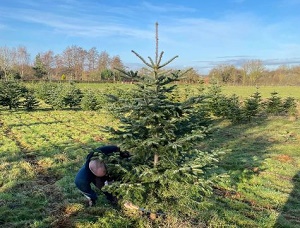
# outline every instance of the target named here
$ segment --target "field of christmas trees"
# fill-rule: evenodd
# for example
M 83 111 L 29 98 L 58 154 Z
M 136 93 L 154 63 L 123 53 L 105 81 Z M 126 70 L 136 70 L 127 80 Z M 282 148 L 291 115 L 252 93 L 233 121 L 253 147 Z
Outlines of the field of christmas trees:
M 75 175 L 84 162 L 85 157 L 90 149 L 108 143 L 110 135 L 100 129 L 105 126 L 117 127 L 120 123 L 104 110 L 99 111 L 65 110 L 38 109 L 30 112 L 22 110 L 12 111 L 1 109 L 1 189 L 0 220 L 2 225 L 6 227 L 153 227 L 208 227 L 225 226 L 248 227 L 272 227 L 276 224 L 280 227 L 297 227 L 299 223 L 299 166 L 300 161 L 298 148 L 299 142 L 299 120 L 293 116 L 272 116 L 264 119 L 260 118 L 250 122 L 241 124 L 234 124 L 230 121 L 223 119 L 213 123 L 211 133 L 202 140 L 197 140 L 197 148 L 207 151 L 223 148 L 224 154 L 219 157 L 218 167 L 212 167 L 207 174 L 217 174 L 223 177 L 216 182 L 212 182 L 210 195 L 199 194 L 199 204 L 188 211 L 176 214 L 188 205 L 173 201 L 179 210 L 171 210 L 166 219 L 151 220 L 146 216 L 111 205 L 99 191 L 99 201 L 95 207 L 86 207 L 86 200 L 76 188 L 74 182 Z M 187 187 L 183 179 L 183 183 L 178 185 L 178 191 L 184 191 Z M 148 203 L 139 204 L 147 209 Z M 186 197 L 194 197 L 186 192 Z M 144 151 L 149 152 L 146 147 Z
M 0 129 L 1 133 L 0 152 L 1 161 L 0 168 L 0 225 L 5 227 L 221 227 L 297 227 L 300 223 L 299 215 L 300 177 L 299 171 L 300 163 L 299 149 L 300 129 L 298 100 L 292 96 L 281 97 L 278 92 L 272 90 L 268 96 L 262 94 L 258 88 L 251 94 L 243 98 L 234 93 L 224 95 L 222 88 L 216 84 L 191 86 L 177 84 L 178 80 L 184 76 L 185 72 L 168 71 L 167 65 L 178 57 L 163 62 L 163 52 L 159 53 L 156 48 L 155 57 L 146 59 L 132 51 L 145 65 L 149 71 L 141 75 L 137 71 L 122 72 L 133 84 L 123 86 L 116 84 L 103 84 L 96 88 L 84 88 L 72 83 L 59 84 L 50 82 L 26 85 L 15 81 L 1 82 L 0 105 Z M 119 199 L 117 204 L 111 204 L 100 190 L 96 190 L 99 195 L 98 203 L 92 207 L 86 206 L 86 200 L 75 186 L 74 179 L 89 151 L 105 144 L 116 144 L 133 155 L 126 161 L 114 159 L 108 166 L 111 174 L 118 176 L 117 180 L 102 189 L 115 195 Z M 138 210 L 124 206 L 129 202 L 143 209 Z

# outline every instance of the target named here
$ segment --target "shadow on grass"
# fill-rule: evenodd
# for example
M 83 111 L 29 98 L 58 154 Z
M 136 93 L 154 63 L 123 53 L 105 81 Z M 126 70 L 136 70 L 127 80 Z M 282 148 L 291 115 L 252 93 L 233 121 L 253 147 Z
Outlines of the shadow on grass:
M 215 171 L 221 174 L 228 174 L 229 178 L 221 180 L 214 188 L 214 195 L 211 201 L 212 205 L 210 211 L 218 210 L 218 221 L 223 221 L 228 225 L 235 225 L 243 227 L 259 227 L 267 225 L 269 228 L 272 221 L 273 225 L 277 219 L 276 227 L 300 227 L 300 206 L 299 202 L 300 198 L 299 173 L 293 177 L 293 181 L 294 187 L 288 201 L 284 207 L 279 198 L 284 196 L 286 192 L 280 192 L 280 184 L 276 187 L 276 167 L 272 166 L 270 170 L 265 170 L 274 155 L 276 156 L 287 151 L 273 151 L 269 148 L 277 147 L 275 145 L 286 144 L 289 136 L 288 133 L 289 128 L 283 127 L 279 129 L 280 123 L 274 123 L 275 119 L 271 118 L 245 124 L 235 125 L 225 121 L 219 122 L 217 130 L 213 132 L 210 138 L 206 143 L 206 149 L 215 149 L 222 148 L 230 150 L 222 156 L 218 165 Z M 279 210 L 283 207 L 281 215 L 277 218 L 273 215 Z M 267 179 L 266 173 L 274 175 L 274 179 Z M 286 178 L 291 178 L 287 174 Z
M 268 156 L 268 149 L 273 143 L 278 143 L 276 139 L 269 138 L 261 129 L 268 125 L 268 120 L 260 120 L 255 122 L 254 121 L 246 124 L 233 125 L 228 122 L 221 122 L 218 127 L 218 129 L 214 131 L 210 137 L 209 141 L 206 141 L 206 149 L 212 150 L 221 148 L 227 150 L 228 150 L 220 159 L 219 166 L 218 164 L 219 173 L 225 173 L 230 175 L 232 185 L 235 185 L 240 182 L 249 179 L 254 175 L 256 175 L 263 171 L 261 167 L 264 161 Z
M 11 124 L 10 127 L 17 127 L 26 126 L 28 127 L 36 125 L 46 125 L 46 126 L 54 124 L 62 124 L 68 121 L 50 121 L 48 122 L 38 122 L 26 124 Z
M 57 145 L 54 149 L 51 145 L 29 153 L 21 148 L 20 153 L 13 158 L 7 159 L 11 161 L 3 163 L 1 167 L 3 178 L 7 178 L 6 183 L 1 181 L 0 192 L 0 226 L 7 227 L 74 227 L 74 221 L 79 220 L 90 222 L 95 221 L 102 215 L 113 209 L 105 200 L 105 196 L 101 197 L 101 193 L 98 191 L 100 195 L 98 206 L 94 208 L 87 208 L 86 200 L 75 186 L 74 181 L 75 176 L 80 167 L 84 164 L 88 151 L 79 143 L 70 142 L 69 146 L 65 144 Z M 8 158 L 11 155 L 5 154 Z
M 73 141 L 67 144 L 58 144 L 54 143 L 34 151 L 26 151 L 21 142 L 16 143 L 21 149 L 20 159 L 23 159 L 35 170 L 35 176 L 29 177 L 25 177 L 31 169 L 26 166 L 20 169 L 21 176 L 18 172 L 16 175 L 19 179 L 15 180 L 8 185 L 1 186 L 0 212 L 0 223 L 5 227 L 29 226 L 36 227 L 72 227 L 75 221 L 91 222 L 95 221 L 100 217 L 105 217 L 105 212 L 113 209 L 108 206 L 101 206 L 90 209 L 84 209 L 84 198 L 75 187 L 74 180 L 76 174 L 79 168 L 83 165 L 85 157 L 87 153 L 82 144 Z M 262 130 L 268 123 L 266 119 L 261 121 L 240 125 L 223 124 L 219 130 L 215 132 L 207 143 L 207 149 L 212 149 L 225 148 L 233 151 L 227 153 L 220 159 L 219 170 L 220 173 L 229 173 L 232 185 L 248 180 L 262 171 L 263 163 L 268 156 L 268 148 L 275 143 L 279 143 L 276 138 L 272 139 Z M 299 179 L 295 182 L 294 191 L 299 187 Z M 252 210 L 251 202 L 248 203 L 247 211 Z M 87 142 L 86 145 L 95 145 L 95 142 Z M 18 163 L 17 155 L 12 162 Z M 14 175 L 7 170 L 5 175 Z M 290 215 L 292 212 L 287 209 L 286 214 Z M 291 203 L 287 205 L 288 209 L 292 204 Z M 14 142 L 19 138 L 13 138 Z M 9 170 L 8 165 L 5 169 Z
M 282 210 L 280 215 L 279 215 L 275 225 L 274 227 L 279 228 L 293 228 L 300 227 L 300 170 L 293 178 L 292 180 L 294 185 L 293 190 L 290 194 L 289 198 Z

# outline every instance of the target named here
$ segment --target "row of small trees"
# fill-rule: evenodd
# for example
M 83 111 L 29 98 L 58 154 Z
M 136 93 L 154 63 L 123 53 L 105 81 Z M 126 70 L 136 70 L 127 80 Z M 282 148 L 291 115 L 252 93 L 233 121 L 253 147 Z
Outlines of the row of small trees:
M 28 85 L 16 80 L 11 80 L 9 81 L 0 81 L 0 106 L 6 107 L 11 110 L 23 109 L 30 111 L 40 107 L 45 108 L 51 108 L 56 110 L 67 109 L 73 109 L 90 110 L 95 111 L 107 106 L 106 95 L 96 89 L 92 90 L 88 89 L 81 90 L 75 83 L 63 83 L 43 82 L 28 86 Z M 113 91 L 108 91 L 108 93 L 116 94 L 121 97 L 127 96 L 127 92 L 116 89 Z
M 95 90 L 81 90 L 73 83 L 55 83 L 45 82 L 37 84 L 34 88 L 29 88 L 20 82 L 14 80 L 12 81 L 0 81 L 0 105 L 8 107 L 10 109 L 19 109 L 32 110 L 38 108 L 41 101 L 54 109 L 63 109 L 67 108 L 71 109 L 96 110 L 107 106 L 106 96 L 103 92 L 99 93 Z M 296 109 L 296 101 L 293 97 L 281 98 L 277 92 L 273 92 L 269 98 L 263 99 L 258 91 L 249 97 L 241 101 L 237 95 L 228 96 L 222 95 L 221 87 L 213 84 L 208 88 L 207 92 L 203 92 L 203 97 L 209 108 L 208 112 L 217 117 L 225 118 L 230 120 L 233 122 L 246 122 L 258 116 L 275 115 L 284 115 L 294 113 Z M 116 90 L 114 91 L 106 91 L 119 97 L 130 97 L 127 91 Z M 182 94 L 182 97 L 188 97 L 188 94 Z M 190 93 L 187 89 L 186 91 L 182 91 L 182 93 Z
M 60 84 L 51 84 L 53 83 L 46 84 L 42 84 L 36 89 L 30 89 L 21 83 L 17 81 L 2 81 L 0 84 L 0 105 L 7 107 L 10 109 L 24 109 L 29 111 L 38 108 L 41 101 L 43 101 L 50 106 L 55 109 L 62 109 L 67 107 L 72 108 L 79 106 L 81 102 L 83 95 L 81 90 L 72 85 Z
M 272 92 L 270 98 L 262 99 L 261 95 L 258 91 L 242 101 L 239 98 L 236 94 L 229 96 L 225 96 L 221 93 L 221 89 L 219 86 L 213 85 L 209 92 L 210 99 L 209 106 L 210 111 L 214 116 L 219 117 L 230 120 L 231 122 L 236 123 L 248 122 L 257 117 L 265 117 L 271 115 L 282 115 L 295 114 L 296 112 L 297 105 L 296 101 L 293 97 L 281 98 L 277 92 Z

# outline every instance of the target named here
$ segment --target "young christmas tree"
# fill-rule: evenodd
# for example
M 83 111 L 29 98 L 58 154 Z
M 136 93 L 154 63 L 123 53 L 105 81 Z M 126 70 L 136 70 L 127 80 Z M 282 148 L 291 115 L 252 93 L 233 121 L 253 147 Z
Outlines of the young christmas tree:
M 211 181 L 214 176 L 207 170 L 215 165 L 220 152 L 216 151 L 205 152 L 200 149 L 199 144 L 208 135 L 210 122 L 209 114 L 206 110 L 206 97 L 201 95 L 182 101 L 173 97 L 180 96 L 177 92 L 175 83 L 181 76 L 180 71 L 175 72 L 162 69 L 178 57 L 176 56 L 162 64 L 163 51 L 158 55 L 158 26 L 156 22 L 156 53 L 154 61 L 150 56 L 148 62 L 137 53 L 132 51 L 148 68 L 149 72 L 141 76 L 136 72 L 122 72 L 133 81 L 136 88 L 132 92 L 131 98 L 121 99 L 115 96 L 110 96 L 110 100 L 113 104 L 112 109 L 113 114 L 118 118 L 120 123 L 117 129 L 105 127 L 112 134 L 111 141 L 117 143 L 121 148 L 129 151 L 133 155 L 130 160 L 118 160 L 111 156 L 108 162 L 108 172 L 115 176 L 116 181 L 111 185 L 105 187 L 106 190 L 135 204 L 154 211 L 161 210 L 168 213 L 182 212 L 187 213 L 194 209 L 205 195 L 211 192 Z

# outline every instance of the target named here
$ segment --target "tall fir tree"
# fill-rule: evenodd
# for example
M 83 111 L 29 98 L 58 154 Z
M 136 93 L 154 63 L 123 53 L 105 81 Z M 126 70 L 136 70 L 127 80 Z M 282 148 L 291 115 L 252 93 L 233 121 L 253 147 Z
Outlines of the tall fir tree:
M 112 135 L 110 140 L 118 144 L 121 148 L 129 151 L 133 156 L 128 160 L 119 160 L 114 156 L 108 157 L 108 172 L 114 176 L 116 181 L 111 185 L 106 186 L 105 190 L 113 193 L 142 207 L 152 210 L 162 210 L 169 213 L 181 212 L 189 213 L 200 203 L 203 196 L 211 192 L 211 185 L 213 176 L 208 170 L 216 164 L 220 151 L 202 151 L 199 144 L 207 135 L 210 130 L 210 123 L 209 114 L 206 108 L 206 97 L 202 95 L 192 97 L 183 101 L 179 101 L 175 83 L 181 76 L 180 71 L 175 72 L 162 69 L 179 56 L 174 57 L 164 63 L 161 63 L 164 52 L 158 53 L 158 26 L 156 22 L 156 53 L 154 61 L 150 56 L 148 62 L 136 52 L 132 51 L 149 69 L 149 73 L 142 75 L 132 71 L 123 73 L 134 82 L 135 87 L 130 98 L 121 98 L 111 95 L 109 97 L 112 112 L 119 121 L 118 129 L 107 126 L 105 129 Z
M 35 70 L 34 76 L 38 78 L 42 78 L 46 75 L 47 75 L 46 67 L 45 66 L 43 62 L 42 61 L 41 56 L 42 55 L 38 54 L 35 59 L 34 65 L 33 68 L 34 72 Z

